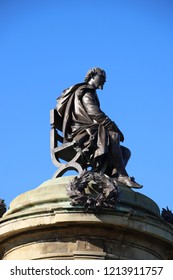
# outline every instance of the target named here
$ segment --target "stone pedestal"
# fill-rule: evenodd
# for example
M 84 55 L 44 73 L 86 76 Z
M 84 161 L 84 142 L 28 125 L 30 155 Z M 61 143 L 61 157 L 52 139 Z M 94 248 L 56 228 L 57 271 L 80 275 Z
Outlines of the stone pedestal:
M 160 215 L 159 207 L 149 198 L 133 190 L 123 187 L 118 187 L 121 193 L 120 202 L 116 205 L 115 209 L 102 209 L 98 214 L 91 210 L 87 213 L 84 208 L 80 206 L 71 206 L 69 198 L 66 193 L 66 188 L 73 176 L 50 179 L 37 188 L 20 195 L 11 202 L 9 209 L 0 220 L 0 259 L 9 260 L 70 259 L 103 259 L 148 260 L 173 259 L 173 226 L 164 222 Z

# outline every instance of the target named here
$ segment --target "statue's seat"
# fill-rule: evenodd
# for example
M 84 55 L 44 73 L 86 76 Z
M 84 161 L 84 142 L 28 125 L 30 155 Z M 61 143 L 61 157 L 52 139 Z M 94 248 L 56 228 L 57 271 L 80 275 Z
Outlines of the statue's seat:
M 75 141 L 63 143 L 63 138 L 61 135 L 61 131 L 58 129 L 59 127 L 58 121 L 60 121 L 56 110 L 52 109 L 50 112 L 50 122 L 51 126 L 50 139 L 51 157 L 54 164 L 58 169 L 53 176 L 54 178 L 62 176 L 63 174 L 69 170 L 74 170 L 80 173 L 85 170 L 87 169 L 87 167 L 86 163 L 82 161 L 82 151 L 80 148 L 76 147 L 76 145 Z

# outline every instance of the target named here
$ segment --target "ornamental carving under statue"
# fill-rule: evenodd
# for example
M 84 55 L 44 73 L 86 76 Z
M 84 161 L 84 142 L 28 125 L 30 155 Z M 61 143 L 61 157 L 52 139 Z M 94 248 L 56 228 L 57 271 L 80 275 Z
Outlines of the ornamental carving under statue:
M 73 205 L 77 205 L 84 206 L 87 210 L 90 208 L 98 210 L 101 208 L 110 208 L 115 209 L 116 204 L 119 200 L 119 192 L 118 190 L 116 181 L 107 176 L 101 172 L 99 173 L 88 171 L 84 171 L 80 176 L 76 176 L 73 180 L 69 185 L 67 189 L 67 193 L 69 196 L 71 200 L 71 204 Z

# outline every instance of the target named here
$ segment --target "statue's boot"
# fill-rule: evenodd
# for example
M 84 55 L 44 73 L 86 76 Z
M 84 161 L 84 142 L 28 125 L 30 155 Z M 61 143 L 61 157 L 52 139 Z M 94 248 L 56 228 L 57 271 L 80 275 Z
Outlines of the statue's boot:
M 119 175 L 118 180 L 117 178 L 118 182 L 119 182 L 131 188 L 134 188 L 139 189 L 143 187 L 143 186 L 135 182 L 134 177 L 125 176 L 123 175 Z

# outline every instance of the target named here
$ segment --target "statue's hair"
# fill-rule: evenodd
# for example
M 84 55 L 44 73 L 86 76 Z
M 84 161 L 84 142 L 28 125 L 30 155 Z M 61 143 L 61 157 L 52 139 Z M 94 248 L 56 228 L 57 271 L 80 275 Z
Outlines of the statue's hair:
M 97 74 L 102 74 L 105 79 L 106 82 L 106 75 L 105 71 L 100 68 L 96 67 L 95 68 L 91 68 L 87 73 L 84 80 L 86 83 Z

